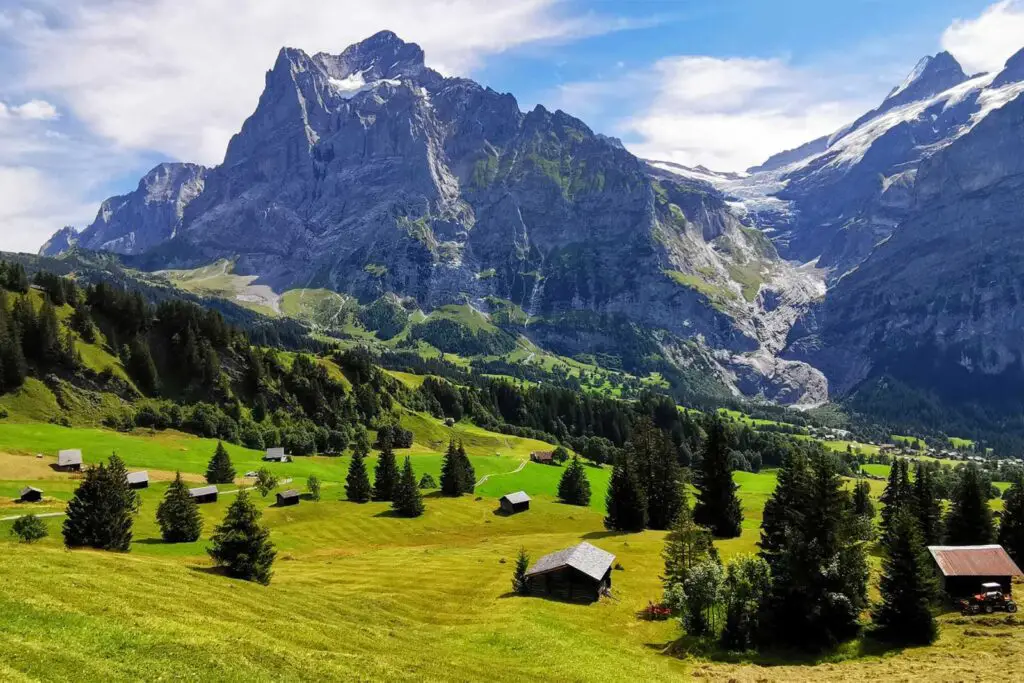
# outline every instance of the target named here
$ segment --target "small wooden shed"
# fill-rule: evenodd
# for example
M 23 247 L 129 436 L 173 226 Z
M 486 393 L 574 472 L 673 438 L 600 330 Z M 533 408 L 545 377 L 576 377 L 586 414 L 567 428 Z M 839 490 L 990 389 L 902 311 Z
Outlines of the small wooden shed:
M 572 601 L 591 602 L 596 601 L 611 588 L 611 571 L 616 556 L 586 542 L 545 556 L 528 569 L 526 575 L 527 584 L 530 594 Z
M 553 464 L 553 451 L 532 451 L 529 458 L 534 462 L 545 464 Z
M 298 490 L 290 489 L 276 494 L 277 506 L 282 506 L 297 505 L 300 500 L 300 494 Z
M 31 486 L 29 486 L 22 489 L 18 501 L 22 503 L 39 502 L 42 500 L 43 492 L 42 490 Z
M 208 485 L 208 486 L 193 488 L 189 490 L 190 497 L 198 504 L 202 504 L 216 502 L 218 498 L 218 488 L 214 485 Z
M 81 471 L 83 460 L 81 449 L 67 449 L 58 451 L 57 468 L 63 471 Z
M 936 568 L 943 588 L 951 597 L 963 597 L 981 592 L 983 583 L 999 583 L 1004 593 L 1011 594 L 1011 578 L 1022 576 L 1021 570 L 1001 545 L 989 545 L 959 546 L 929 546 L 928 549 L 936 564 Z
M 134 472 L 128 473 L 126 477 L 128 484 L 131 489 L 144 489 L 149 487 L 149 478 L 148 471 L 140 471 L 138 472 Z
M 284 448 L 268 448 L 262 460 L 269 462 L 289 462 L 291 458 L 285 454 Z
M 513 492 L 500 497 L 500 506 L 502 511 L 507 514 L 513 514 L 529 510 L 531 498 L 523 491 Z

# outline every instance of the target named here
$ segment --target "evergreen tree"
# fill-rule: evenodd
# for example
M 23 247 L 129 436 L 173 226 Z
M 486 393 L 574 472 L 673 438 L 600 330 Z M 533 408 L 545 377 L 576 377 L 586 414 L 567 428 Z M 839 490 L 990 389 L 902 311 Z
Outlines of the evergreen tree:
M 666 590 L 675 585 L 683 585 L 692 567 L 702 562 L 709 560 L 720 562 L 717 550 L 713 544 L 713 537 L 710 530 L 695 523 L 688 502 L 684 499 L 676 519 L 665 538 L 665 547 L 662 554 L 664 561 L 664 572 L 661 579 Z
M 529 567 L 529 557 L 525 550 L 522 546 L 518 553 L 512 581 L 513 592 L 522 595 L 528 594 L 529 591 L 526 573 Z
M 633 454 L 634 459 L 647 502 L 648 516 L 648 527 L 655 529 L 667 529 L 678 514 L 682 503 L 682 492 L 677 452 L 673 444 L 662 430 L 658 429 L 649 417 L 641 417 L 634 426 L 633 432 L 627 447 Z
M 211 544 L 208 553 L 217 565 L 225 570 L 231 577 L 268 585 L 272 576 L 272 565 L 277 553 L 270 539 L 270 531 L 259 522 L 261 514 L 244 489 L 239 491 L 226 513 L 223 523 L 217 527 L 211 539 Z
M 942 510 L 937 487 L 932 469 L 921 463 L 917 463 L 915 470 L 915 477 L 913 485 L 913 500 L 912 511 L 920 530 L 923 541 L 926 546 L 938 544 L 942 537 Z
M 53 368 L 61 362 L 62 354 L 60 332 L 55 309 L 52 303 L 46 298 L 40 311 L 35 330 L 35 342 L 31 351 L 34 356 L 44 368 Z
M 558 497 L 564 503 L 581 506 L 589 505 L 591 494 L 590 484 L 582 465 L 578 457 L 574 456 L 566 468 L 560 480 L 558 490 Z
M 87 468 L 84 479 L 68 504 L 63 529 L 64 543 L 69 548 L 83 547 L 126 552 L 130 550 L 132 536 L 133 514 L 138 510 L 139 502 L 136 492 L 130 488 L 127 482 L 127 471 L 122 461 L 114 453 L 107 463 Z
M 381 450 L 375 472 L 373 499 L 377 501 L 393 501 L 395 497 L 395 490 L 398 484 L 399 474 L 395 457 L 389 442 L 385 442 Z
M 18 388 L 23 384 L 27 374 L 27 366 L 22 347 L 19 329 L 12 317 L 8 312 L 6 293 L 0 288 L 0 394 Z
M 347 499 L 353 502 L 360 503 L 369 502 L 372 496 L 372 488 L 369 480 L 365 462 L 365 455 L 361 448 L 357 447 L 354 451 L 347 473 L 345 488 Z
M 454 440 L 450 440 L 447 451 L 443 457 L 440 478 L 441 491 L 443 495 L 450 496 L 458 496 L 462 494 L 462 478 L 459 473 L 459 467 L 458 456 Z
M 144 393 L 153 394 L 159 390 L 159 376 L 149 348 L 149 344 L 140 336 L 135 336 L 128 348 L 126 365 L 129 373 Z
M 628 532 L 642 531 L 647 525 L 647 507 L 646 500 L 637 475 L 631 454 L 627 451 L 620 455 L 614 466 L 606 499 L 606 507 L 607 515 L 604 520 L 604 524 L 607 529 Z
M 743 518 L 742 509 L 736 493 L 737 486 L 733 483 L 731 458 L 726 428 L 720 417 L 716 415 L 709 420 L 707 428 L 707 437 L 695 483 L 697 490 L 697 500 L 694 510 L 694 519 L 698 524 L 710 528 L 716 537 L 730 538 L 740 536 Z
M 420 489 L 433 489 L 438 488 L 437 483 L 430 473 L 424 473 L 421 478 L 418 485 Z
M 871 487 L 867 480 L 859 480 L 854 487 L 853 502 L 853 511 L 855 515 L 865 518 L 869 520 L 873 519 L 875 514 L 875 509 L 870 494 Z
M 457 461 L 458 465 L 457 470 L 459 475 L 461 491 L 465 493 L 472 494 L 475 489 L 476 483 L 476 479 L 475 470 L 470 461 L 461 440 L 457 448 Z
M 909 480 L 908 465 L 907 461 L 901 458 L 895 458 L 892 463 L 887 483 L 880 500 L 883 505 L 881 516 L 881 527 L 883 535 L 888 534 L 891 525 L 891 521 L 902 507 L 913 504 L 913 490 Z
M 936 585 L 932 568 L 933 563 L 923 541 L 917 522 L 911 510 L 903 508 L 893 517 L 890 532 L 885 539 L 886 555 L 884 560 L 880 582 L 881 602 L 872 613 L 876 636 L 888 642 L 921 645 L 933 643 L 937 636 L 938 630 L 931 608 L 931 603 L 936 593 Z
M 394 491 L 394 499 L 391 505 L 394 511 L 403 517 L 417 517 L 422 515 L 424 511 L 424 506 L 421 494 L 416 481 L 410 457 L 406 456 L 404 462 L 403 469 Z
M 208 464 L 206 475 L 206 479 L 209 484 L 230 484 L 234 482 L 236 472 L 231 462 L 230 457 L 222 442 L 218 442 L 217 446 L 213 455 Z
M 962 470 L 960 478 L 952 494 L 951 505 L 945 521 L 946 531 L 946 542 L 950 545 L 981 545 L 991 543 L 994 535 L 992 512 L 988 504 L 988 484 L 974 463 L 970 463 Z
M 998 541 L 1019 566 L 1024 566 L 1024 481 L 1018 478 L 1004 494 L 1004 510 L 1001 517 L 999 528 Z
M 202 521 L 198 506 L 194 500 L 189 494 L 189 490 L 183 481 L 178 471 L 175 479 L 168 488 L 157 510 L 157 520 L 160 527 L 163 540 L 169 543 L 193 542 L 199 539 L 202 529 Z

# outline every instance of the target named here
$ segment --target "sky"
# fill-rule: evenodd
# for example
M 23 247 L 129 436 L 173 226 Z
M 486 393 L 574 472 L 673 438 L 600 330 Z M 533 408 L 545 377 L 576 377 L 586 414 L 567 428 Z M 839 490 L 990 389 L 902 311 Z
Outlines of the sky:
M 517 98 L 523 111 L 541 104 L 579 116 L 596 132 L 617 136 L 639 157 L 739 171 L 774 154 L 833 131 L 875 106 L 926 55 L 949 49 L 968 73 L 996 70 L 1024 44 L 1024 0 L 509 0 L 501 4 L 488 0 L 247 0 L 244 4 L 219 0 L 0 0 L 0 250 L 34 251 L 62 225 L 88 226 L 104 198 L 131 191 L 145 172 L 163 160 L 219 164 L 229 139 L 253 110 L 280 46 L 335 53 L 385 27 L 424 48 L 428 65 L 448 75 L 467 76 Z

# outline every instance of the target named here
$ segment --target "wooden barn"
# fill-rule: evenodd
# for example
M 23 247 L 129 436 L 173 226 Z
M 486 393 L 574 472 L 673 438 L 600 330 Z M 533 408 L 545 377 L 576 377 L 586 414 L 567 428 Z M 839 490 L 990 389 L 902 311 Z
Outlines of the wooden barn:
M 513 514 L 529 510 L 531 498 L 524 492 L 519 490 L 519 492 L 511 493 L 505 495 L 500 498 L 500 507 L 502 511 L 507 514 Z
M 131 489 L 144 489 L 149 487 L 149 478 L 148 471 L 141 471 L 139 472 L 132 472 L 127 474 L 127 480 L 128 484 Z
M 216 502 L 218 498 L 218 488 L 214 485 L 210 485 L 202 487 L 189 489 L 189 496 L 198 504 L 202 504 Z
M 43 490 L 30 486 L 24 488 L 20 491 L 20 495 L 18 502 L 24 503 L 39 502 L 42 500 Z
M 935 561 L 938 574 L 944 591 L 953 597 L 963 597 L 981 592 L 983 583 L 993 582 L 999 583 L 1005 594 L 1012 593 L 1011 578 L 1022 576 L 1022 572 L 1002 546 L 994 545 L 958 546 L 929 546 L 928 549 Z
M 276 494 L 276 499 L 278 507 L 282 506 L 297 505 L 300 500 L 300 493 L 296 490 L 290 489 Z
M 532 451 L 529 458 L 534 462 L 545 464 L 553 464 L 553 451 Z
M 611 588 L 611 572 L 615 556 L 584 541 L 578 545 L 541 557 L 526 573 L 529 592 L 533 595 L 571 601 L 590 602 L 596 601 Z
M 82 450 L 76 449 L 59 450 L 57 464 L 57 468 L 63 471 L 81 471 L 83 463 Z
M 284 448 L 268 448 L 262 460 L 269 462 L 278 462 L 282 463 L 291 461 L 291 457 L 285 454 Z

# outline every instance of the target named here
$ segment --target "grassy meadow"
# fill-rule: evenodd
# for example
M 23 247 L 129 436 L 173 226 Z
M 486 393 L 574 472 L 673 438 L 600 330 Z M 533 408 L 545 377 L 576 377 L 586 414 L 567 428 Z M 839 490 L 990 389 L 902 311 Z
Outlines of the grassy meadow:
M 302 490 L 311 473 L 324 480 L 322 500 L 282 509 L 255 495 L 279 552 L 273 582 L 267 587 L 231 580 L 210 571 L 206 540 L 232 500 L 230 493 L 201 508 L 205 525 L 202 540 L 192 544 L 164 545 L 153 516 L 174 470 L 199 483 L 216 442 L 173 432 L 128 434 L 27 422 L 0 422 L 0 520 L 0 625 L 5 645 L 0 651 L 0 680 L 125 680 L 168 678 L 183 680 L 467 680 L 652 681 L 693 679 L 752 681 L 849 680 L 1013 680 L 1024 661 L 1024 635 L 1001 617 L 967 620 L 953 614 L 942 616 L 942 637 L 934 647 L 880 652 L 867 641 L 856 641 L 815 660 L 781 655 L 756 657 L 687 654 L 675 643 L 681 634 L 676 623 L 640 621 L 636 613 L 659 596 L 664 532 L 613 534 L 602 529 L 603 503 L 610 473 L 608 468 L 586 467 L 594 495 L 590 508 L 566 506 L 554 500 L 562 468 L 527 462 L 529 452 L 544 445 L 460 424 L 451 429 L 423 414 L 407 413 L 402 421 L 417 437 L 410 454 L 417 473 L 439 474 L 441 453 L 450 436 L 463 439 L 480 479 L 489 474 L 474 495 L 452 500 L 427 491 L 425 516 L 413 520 L 393 517 L 386 503 L 358 505 L 342 500 L 348 458 L 312 457 L 270 467 Z M 130 554 L 64 550 L 60 542 L 61 516 L 45 519 L 52 536 L 34 545 L 17 544 L 9 535 L 10 517 L 27 512 L 58 512 L 74 491 L 77 476 L 52 470 L 56 449 L 82 447 L 87 462 L 96 462 L 116 450 L 132 469 L 149 468 L 154 483 L 143 493 Z M 623 569 L 613 572 L 614 597 L 589 606 L 510 596 L 512 570 L 518 548 L 525 547 L 533 559 L 585 539 L 615 554 Z M 756 549 L 761 511 L 776 482 L 774 471 L 735 474 L 746 517 L 741 538 L 717 542 L 724 559 Z M 534 498 L 530 511 L 509 518 L 496 514 L 498 496 L 522 488 Z M 259 452 L 227 446 L 239 475 L 263 465 Z M 30 482 L 46 491 L 43 503 L 23 506 L 9 500 Z

